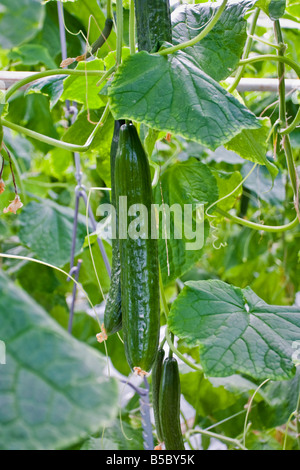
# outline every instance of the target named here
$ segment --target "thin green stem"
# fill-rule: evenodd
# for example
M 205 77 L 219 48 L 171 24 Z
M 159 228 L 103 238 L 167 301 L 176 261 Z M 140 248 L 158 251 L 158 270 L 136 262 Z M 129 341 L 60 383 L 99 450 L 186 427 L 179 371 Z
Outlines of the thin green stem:
M 192 369 L 199 372 L 203 372 L 203 369 L 190 361 L 174 346 L 170 333 L 167 327 L 166 326 L 165 333 L 165 337 L 169 347 L 176 356 L 180 359 L 188 366 Z
M 259 55 L 245 59 L 242 60 L 238 63 L 241 65 L 245 65 L 250 64 L 261 61 L 271 61 L 280 62 L 284 63 L 292 68 L 296 73 L 299 79 L 300 77 L 300 66 L 293 60 L 285 56 L 281 56 L 270 54 L 267 54 L 263 55 Z
M 136 43 L 135 32 L 135 5 L 134 0 L 130 0 L 130 7 L 129 26 L 129 37 L 130 53 L 132 56 L 135 52 Z
M 299 223 L 298 216 L 291 222 L 285 225 L 276 226 L 264 225 L 252 222 L 248 220 L 238 217 L 226 212 L 219 208 L 215 208 L 216 212 L 229 219 L 243 226 L 250 228 L 254 230 L 263 231 L 273 233 L 281 233 L 292 229 L 296 227 Z
M 113 0 L 107 0 L 107 18 L 109 19 L 113 19 L 112 1 Z
M 294 194 L 294 204 L 299 219 L 300 221 L 299 206 L 299 185 L 296 165 L 294 161 L 293 152 L 290 140 L 288 133 L 281 138 L 281 142 L 285 153 L 289 176 L 290 178 Z M 279 119 L 280 125 L 285 127 L 287 126 L 286 105 L 285 68 L 285 64 L 282 62 L 278 62 L 278 71 L 279 85 L 278 89 L 279 95 Z M 279 19 L 274 22 L 274 32 L 279 49 L 277 52 L 277 57 L 285 57 L 286 46 L 284 43 L 282 32 Z
M 14 93 L 24 86 L 37 80 L 51 76 L 60 75 L 64 75 L 69 76 L 67 75 L 86 76 L 98 76 L 103 74 L 106 72 L 94 70 L 84 70 L 62 69 L 54 69 L 51 70 L 35 73 L 17 82 L 8 89 L 6 93 L 6 101 L 8 101 Z
M 52 146 L 73 152 L 79 152 L 79 153 L 88 151 L 92 144 L 93 140 L 99 129 L 104 123 L 110 112 L 108 103 L 100 120 L 89 137 L 84 145 L 77 145 L 65 142 L 49 137 L 26 128 L 1 118 L 1 123 L 2 125 L 27 136 L 34 139 Z
M 221 5 L 216 13 L 212 18 L 207 25 L 202 31 L 201 33 L 196 36 L 192 39 L 183 43 L 158 51 L 158 54 L 162 55 L 166 55 L 174 53 L 185 48 L 194 46 L 197 43 L 207 36 L 207 35 L 213 28 L 219 20 L 222 14 L 226 7 L 228 0 L 223 0 L 222 4 Z
M 287 127 L 283 129 L 280 129 L 279 132 L 282 135 L 287 135 L 289 134 L 296 129 L 296 128 L 300 123 L 300 107 L 299 107 L 296 115 L 294 119 L 291 124 Z
M 116 0 L 116 8 L 117 28 L 117 46 L 116 57 L 118 67 L 121 64 L 122 60 L 122 56 L 123 36 L 123 9 L 122 0 Z
M 202 434 L 219 440 L 232 445 L 235 447 L 237 447 L 242 450 L 248 450 L 239 440 L 215 433 L 205 430 L 201 429 L 197 429 L 195 430 L 189 431 L 187 434 L 189 438 L 189 436 L 195 434 Z
M 261 383 L 257 388 L 253 394 L 248 405 L 247 410 L 247 411 L 244 423 L 243 440 L 243 445 L 246 446 L 246 438 L 248 427 L 248 420 L 250 412 L 251 412 L 252 404 L 254 400 L 254 398 L 258 392 L 270 379 L 267 379 Z
M 166 326 L 165 333 L 165 337 L 171 351 L 186 364 L 191 368 L 194 370 L 198 371 L 202 371 L 202 368 L 194 364 L 187 359 L 184 355 L 180 353 L 174 345 L 173 342 L 171 335 L 172 333 L 171 334 Z M 167 302 L 165 295 L 162 277 L 161 270 L 159 270 L 159 275 L 160 293 L 163 310 L 167 321 L 167 319 L 169 314 L 169 310 Z
M 260 12 L 260 8 L 256 8 L 253 16 L 248 36 L 246 42 L 242 57 L 242 59 L 247 59 L 251 50 L 251 49 L 253 42 L 253 35 L 254 35 L 258 19 Z M 230 93 L 234 91 L 238 85 L 244 73 L 245 67 L 245 65 L 243 65 L 238 68 L 233 82 L 228 89 Z

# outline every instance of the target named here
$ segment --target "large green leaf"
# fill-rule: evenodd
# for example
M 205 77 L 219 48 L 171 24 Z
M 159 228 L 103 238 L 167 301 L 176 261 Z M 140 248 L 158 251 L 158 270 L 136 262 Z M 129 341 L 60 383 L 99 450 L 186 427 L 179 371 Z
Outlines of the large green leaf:
M 209 75 L 213 78 L 218 81 L 226 79 L 237 68 L 247 37 L 247 23 L 244 18 L 245 11 L 252 7 L 256 0 L 243 0 L 238 2 L 234 1 L 229 1 L 224 11 L 216 25 L 206 37 L 192 47 L 187 48 L 185 52 L 196 60 L 199 66 Z M 208 2 L 195 5 L 182 5 L 174 11 L 172 15 L 173 33 L 173 43 L 178 44 L 192 39 L 197 36 L 220 7 L 221 2 L 212 3 Z
M 225 144 L 225 148 L 235 152 L 243 158 L 258 164 L 261 165 L 265 165 L 274 179 L 278 172 L 277 167 L 268 160 L 266 156 L 268 145 L 267 138 L 269 134 L 271 125 L 269 118 L 258 118 L 262 125 L 259 129 L 244 130 L 233 138 L 231 141 Z
M 105 377 L 105 358 L 95 350 L 74 339 L 51 319 L 42 308 L 0 272 L 0 307 L 1 339 L 6 345 L 6 365 L 0 366 L 0 450 L 46 450 L 66 448 L 76 444 L 110 423 L 118 412 L 118 387 L 114 381 Z
M 195 235 L 193 240 L 188 238 L 184 224 L 184 219 L 180 218 L 176 224 L 176 219 L 173 215 L 172 207 L 178 205 L 183 217 L 185 205 L 190 205 L 194 210 L 197 204 L 206 206 L 218 199 L 218 190 L 216 181 L 209 168 L 192 157 L 186 162 L 176 164 L 170 167 L 162 176 L 159 184 L 155 189 L 154 196 L 155 202 L 161 210 L 160 215 L 159 240 L 159 252 L 160 262 L 164 283 L 180 277 L 184 273 L 201 258 L 203 245 L 208 234 L 208 228 L 204 221 L 204 210 L 202 214 L 198 213 L 198 226 L 193 228 Z M 169 238 L 166 240 L 166 232 L 165 228 L 170 220 L 170 225 Z M 177 238 L 176 230 L 182 230 L 182 237 Z M 164 211 L 164 207 L 170 208 L 170 219 L 168 212 Z M 187 249 L 187 244 L 193 243 L 193 248 Z M 201 222 L 201 214 L 203 217 L 203 221 Z M 188 216 L 185 221 L 188 222 Z
M 74 216 L 74 211 L 66 207 L 61 206 L 48 200 L 40 202 L 31 202 L 25 207 L 20 216 L 20 228 L 19 235 L 21 242 L 31 249 L 39 259 L 59 267 L 63 266 L 69 261 L 71 250 Z M 78 254 L 83 244 L 86 233 L 85 219 L 82 215 L 79 220 L 78 229 L 76 239 L 76 254 Z
M 62 100 L 73 100 L 79 103 L 85 104 L 88 109 L 97 109 L 104 104 L 99 95 L 99 91 L 102 87 L 96 87 L 101 77 L 101 72 L 104 68 L 104 62 L 100 59 L 95 59 L 88 62 L 81 62 L 77 65 L 76 70 L 99 70 L 99 76 L 91 77 L 80 77 L 72 75 L 64 80 L 64 91 L 61 97 Z
M 31 66 L 33 65 L 44 64 L 47 68 L 52 69 L 56 69 L 56 64 L 50 55 L 48 51 L 44 46 L 37 44 L 26 44 L 24 45 L 13 49 L 9 52 L 8 57 L 9 59 L 15 62 L 19 62 L 25 65 Z
M 240 372 L 257 380 L 271 379 L 278 380 L 291 378 L 295 372 L 295 366 L 293 362 L 293 342 L 299 340 L 300 334 L 300 309 L 295 307 L 279 306 L 268 305 L 249 288 L 241 289 L 217 280 L 188 282 L 182 292 L 173 304 L 168 321 L 171 331 L 191 345 L 200 345 L 200 353 L 201 363 L 206 374 L 210 376 L 227 376 Z
M 0 45 L 5 49 L 9 49 L 15 46 L 17 46 L 30 39 L 35 35 L 37 31 L 41 29 L 43 25 L 44 15 L 45 10 L 40 0 L 1 0 L 0 31 Z
M 141 122 L 155 129 L 173 133 L 198 142 L 210 148 L 214 149 L 230 140 L 243 129 L 250 128 L 259 128 L 260 124 L 252 113 L 210 77 L 198 68 L 194 60 L 182 52 L 167 56 L 151 55 L 145 52 L 141 52 L 126 59 L 116 74 L 113 82 L 108 91 L 112 113 L 116 119 L 126 118 Z

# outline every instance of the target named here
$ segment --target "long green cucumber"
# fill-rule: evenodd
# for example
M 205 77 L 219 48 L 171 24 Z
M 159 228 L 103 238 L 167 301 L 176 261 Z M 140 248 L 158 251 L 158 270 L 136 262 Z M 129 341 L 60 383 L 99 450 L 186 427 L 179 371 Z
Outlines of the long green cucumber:
M 148 0 L 148 18 L 149 23 L 150 37 L 151 49 L 157 51 L 161 43 L 165 41 L 171 43 L 172 41 L 172 28 L 170 8 L 170 4 L 169 0 Z
M 138 46 L 139 51 L 144 50 L 149 51 L 158 51 L 160 43 L 165 41 L 172 42 L 172 30 L 170 8 L 170 4 L 169 0 L 135 0 L 135 6 L 137 30 Z
M 157 239 L 151 236 L 152 189 L 150 169 L 148 159 L 137 132 L 133 124 L 126 124 L 121 127 L 115 171 L 115 183 L 118 212 L 121 220 L 119 226 L 119 239 L 121 270 L 122 315 L 125 351 L 128 363 L 131 369 L 140 368 L 146 372 L 150 370 L 154 362 L 157 352 L 159 339 L 160 317 L 159 275 Z M 136 216 L 139 211 L 138 222 Z
M 161 428 L 160 420 L 159 405 L 159 396 L 160 386 L 162 374 L 163 364 L 165 353 L 163 349 L 159 349 L 157 353 L 156 359 L 153 367 L 151 377 L 152 375 L 152 400 L 154 416 L 156 431 L 159 442 L 163 442 L 163 436 Z
M 120 261 L 119 242 L 117 238 L 112 238 L 112 268 L 110 289 L 107 297 L 104 318 L 104 325 L 107 335 L 114 334 L 122 328 L 122 316 L 121 293 L 121 268 Z M 124 123 L 124 121 L 115 121 L 113 138 L 111 146 L 110 156 L 111 176 L 111 204 L 116 210 L 115 177 L 115 164 L 119 141 L 119 136 L 120 128 Z M 118 222 L 118 216 L 116 216 L 116 226 Z
M 163 439 L 165 444 L 166 450 L 185 450 L 181 429 L 180 420 L 180 397 L 181 393 L 180 386 L 180 380 L 178 364 L 175 358 L 168 357 L 164 362 L 162 376 L 160 385 L 159 402 L 160 421 Z

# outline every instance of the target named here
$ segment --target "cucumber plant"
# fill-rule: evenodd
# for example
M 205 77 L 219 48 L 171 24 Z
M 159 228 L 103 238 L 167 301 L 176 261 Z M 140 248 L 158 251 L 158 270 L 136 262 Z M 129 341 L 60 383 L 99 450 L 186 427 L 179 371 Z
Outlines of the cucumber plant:
M 158 447 L 169 451 L 211 448 L 212 439 L 230 449 L 295 450 L 300 446 L 299 352 L 300 348 L 299 191 L 299 98 L 295 80 L 300 78 L 299 51 L 299 10 L 297 2 L 280 0 L 251 0 L 207 2 L 156 0 L 92 0 L 81 6 L 81 1 L 42 2 L 19 0 L 18 5 L 5 1 L 0 20 L 0 63 L 4 70 L 34 72 L 10 86 L 0 104 L 0 214 L 0 346 L 5 342 L 8 362 L 0 368 L 0 445 L 0 449 L 59 449 L 108 447 L 135 450 L 143 448 L 140 410 L 135 397 L 119 413 L 116 382 L 104 370 L 104 353 L 127 384 L 133 371 L 151 383 L 152 429 Z M 270 78 L 277 78 L 277 92 L 243 91 L 243 78 Z M 109 203 L 115 208 L 116 236 L 109 232 L 103 208 Z M 66 334 L 70 296 L 73 314 L 73 338 Z M 97 229 L 90 233 L 89 213 L 99 216 Z M 59 32 L 69 58 L 63 62 L 58 45 Z M 111 278 L 105 268 L 104 249 L 111 262 Z M 70 252 L 78 265 L 68 274 Z M 27 15 L 16 15 L 14 8 L 23 8 Z M 83 296 L 75 303 L 76 286 Z M 85 209 L 79 205 L 78 193 L 86 203 Z M 102 252 L 98 248 L 97 239 L 102 238 Z

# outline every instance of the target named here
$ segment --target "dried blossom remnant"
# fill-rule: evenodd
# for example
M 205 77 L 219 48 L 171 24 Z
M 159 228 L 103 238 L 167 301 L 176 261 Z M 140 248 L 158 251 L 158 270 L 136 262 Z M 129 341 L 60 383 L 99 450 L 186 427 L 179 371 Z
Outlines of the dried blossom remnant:
M 144 377 L 148 375 L 148 373 L 144 371 L 139 367 L 134 367 L 134 374 L 141 377 Z
M 61 68 L 64 68 L 70 65 L 75 62 L 76 59 L 74 58 L 68 58 L 64 60 L 63 60 L 60 65 Z
M 0 196 L 5 190 L 5 184 L 3 180 L 1 178 L 0 180 Z
M 8 207 L 3 210 L 3 214 L 4 212 L 5 214 L 10 212 L 11 213 L 16 214 L 17 210 L 23 207 L 23 203 L 21 201 L 19 196 L 17 195 L 14 200 L 15 201 L 12 201 Z
M 96 335 L 97 340 L 100 344 L 108 339 L 108 337 L 106 333 L 106 331 L 104 327 L 104 324 L 101 325 L 102 332 Z

